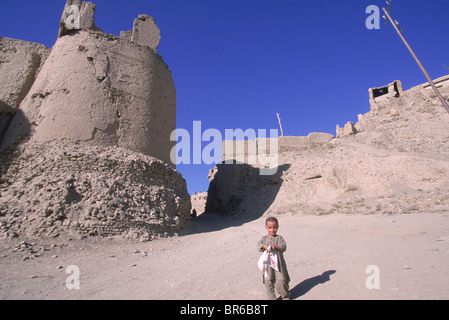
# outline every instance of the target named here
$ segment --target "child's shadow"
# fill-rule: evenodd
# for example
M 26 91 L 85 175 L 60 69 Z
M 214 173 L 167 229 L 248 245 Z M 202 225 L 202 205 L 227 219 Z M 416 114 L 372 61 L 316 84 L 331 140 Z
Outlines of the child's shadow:
M 329 270 L 324 272 L 320 275 L 307 279 L 303 281 L 290 290 L 291 296 L 291 300 L 296 299 L 304 295 L 317 285 L 322 284 L 330 280 L 330 275 L 335 274 L 337 270 Z

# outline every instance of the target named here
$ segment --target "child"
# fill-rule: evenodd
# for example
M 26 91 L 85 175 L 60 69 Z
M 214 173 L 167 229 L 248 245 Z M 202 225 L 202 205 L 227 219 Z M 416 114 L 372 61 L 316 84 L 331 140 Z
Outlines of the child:
M 289 283 L 290 280 L 283 254 L 286 251 L 287 247 L 286 243 L 282 236 L 276 234 L 279 227 L 278 219 L 271 217 L 266 219 L 265 225 L 268 235 L 262 237 L 262 238 L 257 244 L 258 251 L 263 252 L 269 248 L 272 250 L 276 251 L 278 259 L 278 266 L 279 272 L 270 267 L 269 266 L 267 276 L 264 275 L 264 281 L 266 293 L 270 300 L 276 300 L 275 289 L 279 293 L 284 300 L 290 300 Z

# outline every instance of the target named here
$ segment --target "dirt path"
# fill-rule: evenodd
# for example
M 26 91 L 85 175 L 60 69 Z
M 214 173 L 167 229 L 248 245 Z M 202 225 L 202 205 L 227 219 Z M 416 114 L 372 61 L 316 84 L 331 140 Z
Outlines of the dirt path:
M 264 218 L 241 224 L 241 219 L 202 215 L 193 222 L 191 229 L 180 236 L 143 243 L 120 239 L 57 240 L 28 241 L 20 246 L 20 241 L 0 241 L 0 299 L 221 299 L 265 299 L 261 275 L 257 267 L 258 254 L 254 245 L 264 233 Z M 293 299 L 449 299 L 449 280 L 447 273 L 449 262 L 449 214 L 422 214 L 400 215 L 281 215 L 279 233 L 286 239 L 288 246 L 285 256 L 292 280 L 290 284 Z M 73 265 L 79 270 L 79 289 L 68 290 L 66 286 L 66 279 L 76 273 L 66 273 L 67 267 Z M 369 276 L 369 284 L 380 284 L 380 289 L 367 290 L 366 281 Z M 368 266 L 377 266 L 378 274 L 374 268 L 367 274 Z M 32 255 L 32 259 L 23 258 Z

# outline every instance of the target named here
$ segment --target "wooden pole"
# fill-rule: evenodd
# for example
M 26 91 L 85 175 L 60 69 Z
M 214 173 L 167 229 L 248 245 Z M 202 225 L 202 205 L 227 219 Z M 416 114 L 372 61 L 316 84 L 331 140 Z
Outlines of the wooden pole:
M 420 68 L 429 82 L 435 93 L 436 94 L 446 110 L 449 114 L 449 105 L 442 95 L 441 94 L 435 85 L 433 81 L 416 55 L 404 37 L 402 33 L 385 8 L 382 8 L 384 12 L 388 18 L 398 34 L 412 55 Z
M 283 130 L 280 117 L 279 113 L 277 113 L 277 115 L 280 127 L 281 133 L 282 138 L 284 136 L 283 131 Z

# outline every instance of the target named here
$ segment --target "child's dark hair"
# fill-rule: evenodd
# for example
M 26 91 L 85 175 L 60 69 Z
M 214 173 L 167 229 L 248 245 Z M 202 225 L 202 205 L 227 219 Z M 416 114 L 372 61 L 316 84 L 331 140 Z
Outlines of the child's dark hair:
M 266 226 L 268 222 L 275 222 L 277 226 L 278 224 L 279 226 L 278 220 L 274 217 L 268 217 L 265 222 L 265 224 Z

